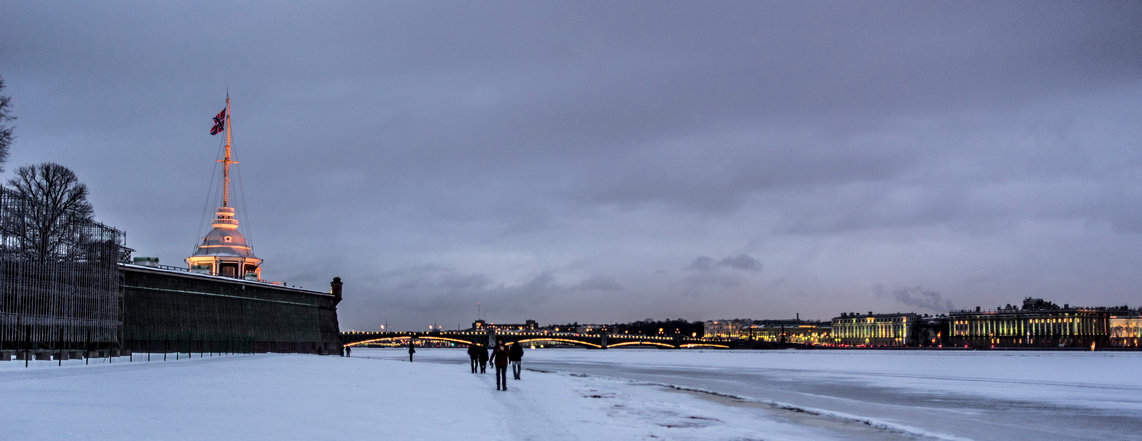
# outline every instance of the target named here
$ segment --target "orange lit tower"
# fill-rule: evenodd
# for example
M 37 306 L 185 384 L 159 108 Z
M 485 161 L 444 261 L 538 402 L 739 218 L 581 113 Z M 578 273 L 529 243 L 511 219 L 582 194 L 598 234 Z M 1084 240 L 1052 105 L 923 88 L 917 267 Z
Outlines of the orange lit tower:
M 229 166 L 238 162 L 231 160 L 230 150 L 231 144 L 229 100 L 227 96 L 226 107 L 220 115 L 224 121 L 224 131 L 226 132 L 225 155 L 221 162 L 223 166 L 222 202 L 215 212 L 215 218 L 211 224 L 212 230 L 203 237 L 201 243 L 196 246 L 193 254 L 185 259 L 192 272 L 197 272 L 220 276 L 257 280 L 261 280 L 260 269 L 261 259 L 257 258 L 243 235 L 237 230 L 238 226 L 235 209 L 229 204 Z M 216 116 L 216 125 L 220 122 Z

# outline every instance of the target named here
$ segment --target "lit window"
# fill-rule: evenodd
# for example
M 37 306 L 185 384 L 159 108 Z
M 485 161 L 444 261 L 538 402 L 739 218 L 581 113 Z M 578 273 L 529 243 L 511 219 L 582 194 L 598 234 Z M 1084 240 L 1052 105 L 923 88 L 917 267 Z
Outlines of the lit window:
M 232 237 L 230 236 L 224 236 L 223 241 L 224 239 L 224 242 L 228 243 L 232 241 Z

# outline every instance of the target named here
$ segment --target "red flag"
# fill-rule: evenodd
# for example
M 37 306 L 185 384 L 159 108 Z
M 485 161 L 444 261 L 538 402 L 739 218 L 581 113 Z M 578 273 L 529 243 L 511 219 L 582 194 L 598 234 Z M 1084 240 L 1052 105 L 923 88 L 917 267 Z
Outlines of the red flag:
M 221 111 L 213 118 L 214 124 L 210 132 L 211 135 L 215 135 L 220 132 L 224 130 L 225 126 L 226 109 L 225 108 Z

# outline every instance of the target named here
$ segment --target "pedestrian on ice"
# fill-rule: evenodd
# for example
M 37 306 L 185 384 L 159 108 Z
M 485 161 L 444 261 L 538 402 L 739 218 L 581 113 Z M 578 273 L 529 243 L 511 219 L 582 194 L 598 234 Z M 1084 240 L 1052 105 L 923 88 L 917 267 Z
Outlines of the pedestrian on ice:
M 409 357 L 409 361 L 413 363 L 413 355 L 416 351 L 412 340 L 410 339 L 408 346 Z
M 351 357 L 351 347 L 347 346 L 344 349 L 346 358 L 347 357 Z
M 507 384 L 506 375 L 508 364 L 508 350 L 502 339 L 497 339 L 497 343 L 491 355 L 491 359 L 494 365 L 497 385 L 497 390 L 507 391 Z
M 522 346 L 518 342 L 514 342 L 509 349 L 509 360 L 512 366 L 513 374 L 515 380 L 521 380 L 521 362 L 523 354 Z
M 479 359 L 480 367 L 480 373 L 482 374 L 486 373 L 486 368 L 489 358 L 488 352 L 488 348 L 484 345 L 478 345 L 478 349 L 477 354 Z
M 479 355 L 478 353 L 481 349 L 475 344 L 471 344 L 468 348 L 467 353 L 470 358 L 471 372 L 473 373 L 477 373 L 477 369 L 479 362 Z

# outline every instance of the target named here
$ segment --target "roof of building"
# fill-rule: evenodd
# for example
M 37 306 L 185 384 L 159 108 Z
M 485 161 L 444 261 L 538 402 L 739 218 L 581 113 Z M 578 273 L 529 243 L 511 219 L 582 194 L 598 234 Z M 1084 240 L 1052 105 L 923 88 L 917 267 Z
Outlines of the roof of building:
M 237 230 L 238 222 L 234 215 L 234 209 L 230 207 L 219 207 L 216 212 L 216 217 L 212 225 L 213 229 L 204 236 L 202 241 L 197 247 L 192 257 L 198 256 L 221 257 L 239 257 L 253 259 L 257 259 L 245 237 Z

